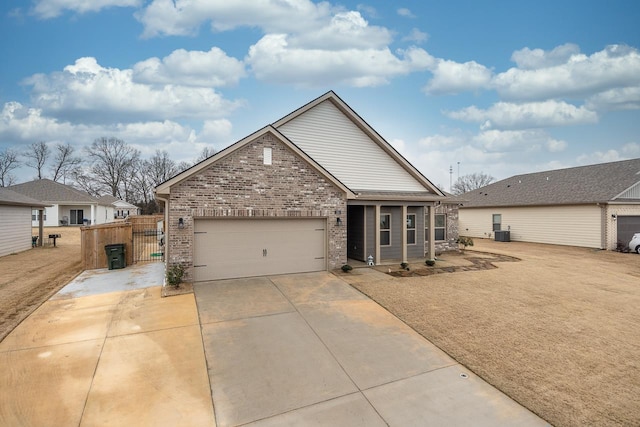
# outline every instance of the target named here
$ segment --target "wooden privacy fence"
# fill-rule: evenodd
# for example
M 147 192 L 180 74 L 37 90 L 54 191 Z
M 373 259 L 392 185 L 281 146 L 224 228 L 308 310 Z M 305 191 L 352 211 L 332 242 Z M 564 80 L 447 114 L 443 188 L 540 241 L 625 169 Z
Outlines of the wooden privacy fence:
M 162 215 L 141 215 L 128 217 L 126 221 L 81 227 L 81 251 L 84 270 L 108 268 L 105 245 L 116 244 L 124 244 L 126 266 L 139 261 L 163 261 L 164 249 L 160 242 L 164 243 L 164 236 L 162 228 L 158 229 L 158 222 L 164 219 Z
M 81 227 L 81 252 L 83 267 L 85 270 L 107 268 L 107 258 L 105 250 L 105 245 L 116 244 L 125 244 L 125 257 L 126 265 L 132 265 L 134 261 L 134 257 L 132 233 L 132 225 L 124 222 L 118 222 L 112 223 Z

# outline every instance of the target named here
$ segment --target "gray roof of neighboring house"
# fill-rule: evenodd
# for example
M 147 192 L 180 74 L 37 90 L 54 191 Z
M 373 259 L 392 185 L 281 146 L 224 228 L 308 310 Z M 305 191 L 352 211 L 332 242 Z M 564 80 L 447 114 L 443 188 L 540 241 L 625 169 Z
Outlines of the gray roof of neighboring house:
M 71 186 L 62 184 L 48 179 L 41 179 L 7 187 L 11 190 L 35 199 L 56 204 L 71 203 L 83 203 L 94 204 L 98 203 L 98 199 L 91 196 L 87 193 Z
M 564 205 L 576 204 L 603 203 L 612 201 L 624 192 L 640 182 L 640 158 L 622 161 L 518 175 L 493 183 L 479 189 L 468 192 L 456 197 L 451 201 L 459 201 L 463 208 L 484 207 L 517 206 Z
M 48 204 L 24 195 L 13 191 L 7 188 L 0 188 L 0 205 L 18 206 L 39 207 L 44 207 L 49 206 Z
M 120 200 L 116 197 L 111 195 L 103 195 L 98 198 L 100 202 L 108 204 L 112 204 Z

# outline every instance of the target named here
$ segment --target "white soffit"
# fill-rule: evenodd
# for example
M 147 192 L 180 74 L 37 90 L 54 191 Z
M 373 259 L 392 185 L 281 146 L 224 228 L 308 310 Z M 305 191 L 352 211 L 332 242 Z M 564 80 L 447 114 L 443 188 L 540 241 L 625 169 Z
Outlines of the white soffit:
M 330 173 L 352 190 L 417 192 L 429 191 L 347 117 L 330 101 L 326 100 L 277 128 L 278 130 Z

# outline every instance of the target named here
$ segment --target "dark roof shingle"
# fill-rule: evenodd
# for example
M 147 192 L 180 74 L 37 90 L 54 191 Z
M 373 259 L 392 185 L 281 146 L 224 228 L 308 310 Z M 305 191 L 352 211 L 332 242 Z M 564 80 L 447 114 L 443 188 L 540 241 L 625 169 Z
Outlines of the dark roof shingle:
M 532 173 L 514 176 L 463 194 L 455 198 L 465 207 L 523 206 L 605 203 L 610 201 L 640 181 L 640 158 L 622 161 Z
M 69 203 L 89 203 L 93 204 L 98 203 L 98 199 L 91 196 L 87 193 L 70 186 L 66 185 L 47 179 L 41 179 L 7 187 L 11 190 L 35 199 L 57 204 L 68 202 Z

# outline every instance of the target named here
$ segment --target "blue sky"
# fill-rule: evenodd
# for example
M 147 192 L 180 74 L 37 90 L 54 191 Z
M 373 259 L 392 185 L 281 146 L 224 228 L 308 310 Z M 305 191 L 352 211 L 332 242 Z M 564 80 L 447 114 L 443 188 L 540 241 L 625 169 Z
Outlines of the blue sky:
M 147 157 L 157 149 L 168 151 L 175 161 L 193 161 L 205 146 L 221 149 L 332 89 L 425 175 L 446 190 L 458 176 L 482 171 L 500 179 L 521 173 L 640 157 L 640 2 L 631 0 L 587 1 L 406 1 L 314 2 L 306 0 L 4 0 L 0 6 L 0 149 L 22 150 L 32 142 L 68 142 L 80 150 L 96 138 L 114 136 L 127 141 Z M 35 170 L 24 168 L 15 172 L 19 182 L 34 178 Z

